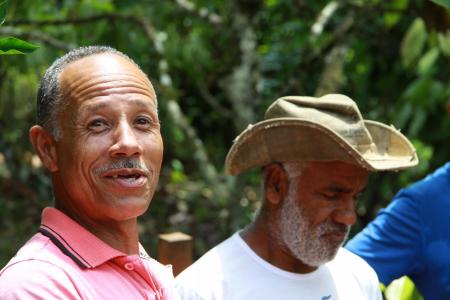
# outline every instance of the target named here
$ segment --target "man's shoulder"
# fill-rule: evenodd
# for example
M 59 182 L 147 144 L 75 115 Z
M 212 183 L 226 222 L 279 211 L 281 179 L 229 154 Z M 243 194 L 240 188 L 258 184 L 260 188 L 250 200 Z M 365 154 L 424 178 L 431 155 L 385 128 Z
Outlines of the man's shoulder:
M 235 265 L 237 255 L 241 249 L 239 248 L 238 239 L 235 234 L 208 251 L 190 266 L 175 278 L 175 286 L 182 299 L 214 299 L 216 295 L 222 295 L 223 291 L 222 282 L 229 271 L 227 271 Z
M 232 262 L 232 259 L 237 252 L 241 251 L 237 246 L 236 237 L 233 235 L 214 247 L 208 251 L 184 271 L 179 275 L 193 273 L 200 274 L 197 272 L 208 270 L 210 273 L 222 261 Z M 183 275 L 178 277 L 184 277 Z
M 30 298 L 37 293 L 50 296 L 53 292 L 57 291 L 62 292 L 64 296 L 73 295 L 76 291 L 69 291 L 68 287 L 71 287 L 70 280 L 65 271 L 51 260 L 47 252 L 46 244 L 34 244 L 30 245 L 27 243 L 17 254 L 0 272 L 0 299 L 25 299 Z M 33 251 L 33 247 L 39 248 Z
M 54 277 L 64 273 L 62 269 L 57 265 L 48 260 L 36 258 L 22 259 L 13 259 L 0 271 L 0 288 L 5 286 L 5 282 L 7 282 L 14 285 L 25 282 L 29 279 L 36 278 L 40 278 L 42 279 L 48 276 Z
M 60 263 L 65 257 L 49 238 L 39 233 L 37 233 L 31 238 L 19 249 L 17 253 L 9 262 L 4 269 L 9 268 L 13 265 L 20 263 L 26 263 L 32 261 L 39 261 L 43 263 L 47 263 L 54 264 Z
M 372 267 L 360 257 L 344 248 L 340 248 L 335 258 L 330 262 L 326 264 L 327 267 L 334 279 L 336 284 L 342 292 L 348 295 L 364 295 L 365 299 L 381 299 L 381 294 L 379 288 L 379 281 L 377 275 Z
M 328 263 L 331 267 L 335 268 L 340 271 L 343 271 L 351 273 L 357 276 L 359 275 L 370 276 L 366 278 L 373 278 L 371 279 L 377 278 L 376 274 L 372 267 L 363 259 L 361 257 L 346 249 L 341 247 L 338 252 L 336 256 L 332 261 Z
M 18 281 L 22 281 L 27 277 L 39 276 L 43 277 L 47 274 L 53 276 L 57 270 L 63 271 L 66 267 L 71 265 L 66 256 L 62 254 L 49 238 L 39 233 L 37 233 L 21 247 L 13 258 L 0 271 L 0 282 L 4 282 L 8 277 L 8 281 L 17 279 Z

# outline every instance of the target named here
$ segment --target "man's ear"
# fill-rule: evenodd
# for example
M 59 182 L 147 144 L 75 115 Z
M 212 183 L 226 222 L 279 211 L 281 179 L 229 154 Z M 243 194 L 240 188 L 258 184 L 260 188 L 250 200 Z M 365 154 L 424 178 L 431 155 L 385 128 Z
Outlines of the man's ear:
M 30 140 L 41 161 L 50 172 L 57 172 L 58 168 L 56 151 L 54 137 L 41 126 L 36 125 L 31 127 L 29 131 Z
M 280 204 L 286 196 L 288 192 L 289 187 L 289 183 L 287 174 L 283 167 L 279 164 L 273 163 L 266 167 L 265 172 L 264 188 L 266 197 L 269 204 L 276 205 Z

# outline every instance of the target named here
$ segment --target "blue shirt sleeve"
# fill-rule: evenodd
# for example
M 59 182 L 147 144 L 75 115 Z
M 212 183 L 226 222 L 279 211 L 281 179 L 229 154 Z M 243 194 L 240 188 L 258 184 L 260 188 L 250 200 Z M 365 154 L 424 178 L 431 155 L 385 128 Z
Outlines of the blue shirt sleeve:
M 387 208 L 381 210 L 375 220 L 370 223 L 365 229 L 348 242 L 346 248 L 365 259 L 375 270 L 381 282 L 387 285 L 393 280 L 405 275 L 420 271 L 422 267 L 421 257 L 422 245 L 420 207 L 421 204 L 405 191 L 401 191 Z

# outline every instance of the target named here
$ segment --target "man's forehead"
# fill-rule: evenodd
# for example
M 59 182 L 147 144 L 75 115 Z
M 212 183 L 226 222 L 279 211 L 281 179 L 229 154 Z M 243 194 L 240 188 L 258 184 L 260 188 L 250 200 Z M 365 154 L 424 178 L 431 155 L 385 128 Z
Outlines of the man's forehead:
M 304 177 L 306 177 L 312 180 L 314 179 L 317 183 L 320 182 L 323 184 L 329 184 L 334 183 L 335 186 L 339 186 L 339 185 L 343 187 L 347 185 L 366 185 L 369 172 L 367 170 L 360 167 L 356 165 L 343 162 L 335 162 L 310 162 L 305 164 L 303 173 Z
M 126 58 L 116 54 L 106 53 L 100 53 L 91 55 L 72 62 L 66 66 L 62 72 L 61 76 L 81 76 L 86 73 L 89 73 L 91 76 L 95 74 L 132 74 L 145 78 L 147 82 L 148 80 L 146 76 L 136 65 Z
M 327 185 L 323 187 L 327 190 L 337 192 L 343 193 L 347 193 L 354 192 L 354 189 L 357 188 L 357 192 L 361 192 L 365 190 L 367 183 L 367 181 L 360 177 L 356 178 L 353 178 L 349 181 L 329 181 Z
M 84 105 L 81 109 L 81 113 L 95 113 L 102 110 L 114 108 L 111 105 L 107 100 L 95 99 L 91 101 L 90 101 Z M 134 98 L 130 99 L 124 100 L 127 104 L 127 105 L 131 105 L 137 108 L 142 109 L 151 109 L 149 110 L 155 109 L 155 104 L 152 102 L 139 98 Z
M 115 54 L 103 53 L 89 56 L 73 62 L 64 68 L 59 78 L 61 87 L 66 96 L 77 98 L 87 94 L 91 96 L 101 96 L 101 94 L 112 93 L 119 88 L 128 87 L 135 92 L 148 95 L 156 104 L 156 95 L 152 85 L 145 74 L 133 63 L 127 59 Z

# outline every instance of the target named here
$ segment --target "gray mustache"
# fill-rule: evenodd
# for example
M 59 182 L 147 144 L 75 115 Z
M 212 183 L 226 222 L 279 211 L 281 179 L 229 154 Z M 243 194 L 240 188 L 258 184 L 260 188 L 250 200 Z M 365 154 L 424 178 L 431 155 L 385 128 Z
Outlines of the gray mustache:
M 124 159 L 119 159 L 107 165 L 102 166 L 95 170 L 95 173 L 98 175 L 112 170 L 119 169 L 129 168 L 130 169 L 139 169 L 146 173 L 147 175 L 150 173 L 147 167 L 137 160 L 129 158 L 122 158 Z
M 334 231 L 341 233 L 348 234 L 348 233 L 350 230 L 351 226 L 342 224 L 337 224 L 329 220 L 321 226 L 320 230 L 323 232 Z

